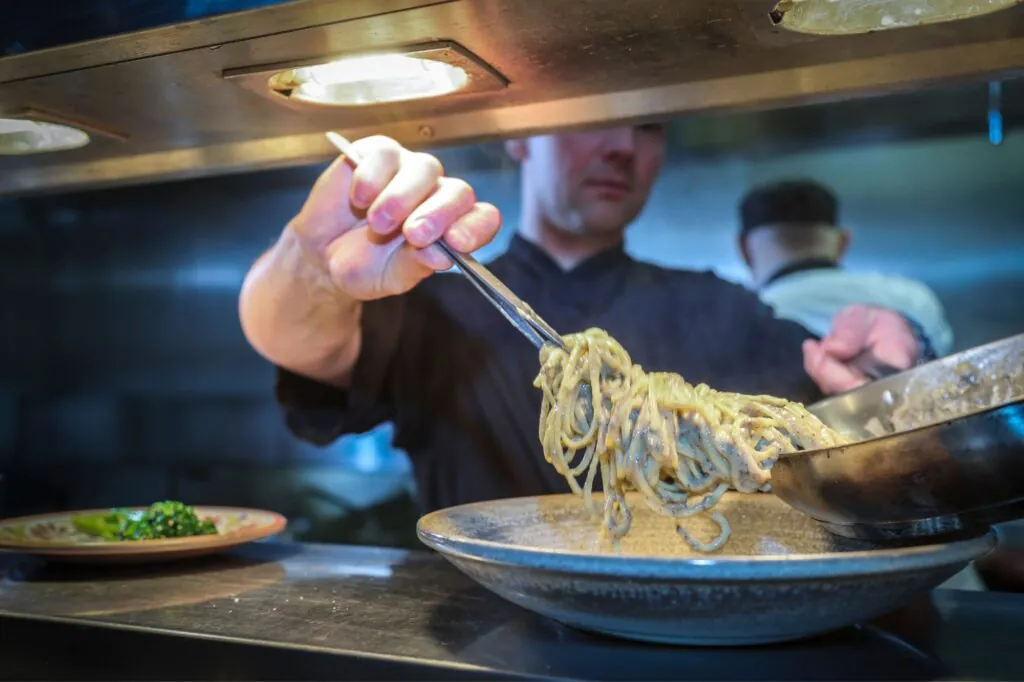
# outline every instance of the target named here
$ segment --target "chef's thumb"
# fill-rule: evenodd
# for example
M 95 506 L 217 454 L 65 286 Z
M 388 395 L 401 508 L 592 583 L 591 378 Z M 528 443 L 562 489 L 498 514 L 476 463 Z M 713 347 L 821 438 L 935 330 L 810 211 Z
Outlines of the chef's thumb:
M 826 353 L 821 343 L 810 340 L 806 340 L 803 345 L 804 361 L 805 370 L 826 395 L 832 395 L 852 389 L 864 383 L 865 379 L 862 375 Z

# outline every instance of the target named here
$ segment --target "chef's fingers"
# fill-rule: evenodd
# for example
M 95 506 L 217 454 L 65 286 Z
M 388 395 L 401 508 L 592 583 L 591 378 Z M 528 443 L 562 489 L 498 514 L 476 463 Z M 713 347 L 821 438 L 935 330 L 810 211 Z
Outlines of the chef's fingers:
M 406 291 L 410 289 L 435 271 L 444 269 L 442 259 L 446 262 L 447 258 L 443 253 L 433 247 L 421 249 L 403 241 L 392 256 L 386 269 L 384 285 L 387 290 L 394 291 Z
M 399 171 L 405 151 L 395 140 L 382 136 L 372 136 L 357 140 L 350 145 L 355 158 L 349 159 L 341 158 L 351 168 L 355 168 L 351 184 L 347 195 L 352 205 L 365 212 Z
M 471 186 L 463 180 L 452 178 L 439 178 L 435 191 L 420 204 L 404 222 L 403 231 L 406 240 L 415 247 L 422 248 L 428 246 L 442 237 L 456 221 L 472 210 L 476 202 L 475 194 Z
M 828 353 L 820 342 L 809 339 L 803 342 L 804 366 L 806 372 L 826 395 L 837 394 L 857 387 L 867 382 L 867 377 L 859 371 L 842 360 L 836 358 Z
M 852 359 L 865 349 L 874 313 L 868 306 L 856 304 L 843 308 L 833 319 L 831 328 L 828 334 L 822 341 L 822 347 L 833 357 L 843 359 Z
M 906 318 L 898 311 L 887 309 L 877 309 L 868 332 L 869 341 L 868 346 L 872 355 L 880 361 L 898 369 L 906 369 L 915 365 L 921 353 L 920 343 Z
M 400 155 L 400 163 L 394 175 L 378 192 L 367 210 L 367 221 L 372 230 L 380 234 L 390 234 L 398 230 L 414 210 L 438 189 L 438 183 L 443 169 L 439 161 L 429 154 L 407 152 L 403 150 Z M 376 190 L 380 178 L 374 178 L 370 191 Z M 381 173 L 392 170 L 389 165 L 381 168 Z M 363 166 L 364 160 L 360 164 L 359 171 Z
M 502 223 L 502 217 L 500 212 L 494 205 L 484 202 L 477 202 L 470 212 L 460 218 L 449 230 L 446 237 L 450 245 L 458 251 L 464 253 L 470 253 L 490 243 L 500 230 Z
M 479 202 L 450 226 L 445 235 L 446 242 L 459 252 L 470 253 L 487 244 L 496 236 L 501 226 L 501 215 L 496 207 L 488 203 Z M 437 247 L 429 247 L 419 251 L 421 263 L 435 270 L 445 270 L 453 266 L 451 262 Z

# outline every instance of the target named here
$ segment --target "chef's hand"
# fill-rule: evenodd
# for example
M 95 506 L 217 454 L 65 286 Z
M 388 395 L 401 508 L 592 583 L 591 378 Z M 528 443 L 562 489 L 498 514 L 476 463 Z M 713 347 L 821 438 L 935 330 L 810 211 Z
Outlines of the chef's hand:
M 289 224 L 308 259 L 328 272 L 333 285 L 353 299 L 365 301 L 406 292 L 434 271 L 452 268 L 450 260 L 436 247 L 427 248 L 442 237 L 457 251 L 469 253 L 490 242 L 500 228 L 500 214 L 493 205 L 476 201 L 473 189 L 463 180 L 444 177 L 441 163 L 430 154 L 410 152 L 388 137 L 376 136 L 354 141 L 353 148 L 361 162 L 356 168 L 342 155 L 318 179 L 298 215 Z
M 899 370 L 910 368 L 916 364 L 920 351 L 918 342 L 905 318 L 895 311 L 881 307 L 857 304 L 845 307 L 834 317 L 830 333 L 820 341 L 806 340 L 803 345 L 805 369 L 825 394 L 835 394 L 855 388 L 867 382 L 869 378 L 853 366 L 853 360 L 866 351 L 877 361 Z

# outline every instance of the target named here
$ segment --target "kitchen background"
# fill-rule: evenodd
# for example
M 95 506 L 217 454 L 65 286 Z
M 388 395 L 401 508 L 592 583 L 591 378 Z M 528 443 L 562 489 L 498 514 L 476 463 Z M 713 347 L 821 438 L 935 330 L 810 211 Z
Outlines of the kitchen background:
M 405 454 L 391 449 L 388 427 L 317 450 L 289 436 L 272 399 L 273 371 L 246 345 L 237 320 L 237 293 L 246 269 L 296 211 L 321 167 L 308 167 L 116 189 L 0 200 L 0 318 L 4 330 L 0 358 L 0 515 L 59 509 L 147 503 L 166 496 L 191 502 L 266 507 L 290 517 L 289 536 L 309 540 L 415 545 L 412 483 Z M 1024 88 L 1019 80 L 1003 83 L 1001 107 L 989 112 L 990 86 L 983 83 L 913 94 L 809 106 L 798 109 L 686 119 L 672 124 L 670 161 L 644 214 L 629 235 L 629 250 L 641 258 L 675 266 L 710 268 L 742 282 L 745 274 L 735 248 L 737 200 L 750 185 L 783 177 L 810 177 L 831 185 L 841 198 L 843 222 L 854 231 L 848 267 L 904 273 L 931 284 L 947 307 L 959 349 L 1024 331 L 1024 134 Z M 517 219 L 517 170 L 496 145 L 439 151 L 450 174 L 462 176 L 505 212 L 506 230 L 481 256 L 486 260 L 501 251 Z

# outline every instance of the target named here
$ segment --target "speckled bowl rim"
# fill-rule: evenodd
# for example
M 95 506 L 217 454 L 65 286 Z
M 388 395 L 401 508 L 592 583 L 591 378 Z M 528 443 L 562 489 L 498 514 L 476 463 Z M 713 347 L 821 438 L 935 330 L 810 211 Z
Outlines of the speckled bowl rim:
M 456 512 L 463 514 L 483 509 L 492 514 L 495 507 L 534 502 L 544 499 L 563 498 L 577 500 L 573 494 L 541 495 L 471 503 L 430 512 L 419 519 L 416 534 L 424 544 L 445 555 L 455 558 L 493 564 L 593 576 L 715 581 L 730 580 L 784 581 L 796 579 L 845 578 L 907 572 L 969 563 L 993 550 L 997 541 L 995 532 L 991 529 L 979 536 L 955 541 L 905 547 L 880 547 L 875 549 L 840 552 L 754 556 L 720 554 L 692 557 L 647 557 L 624 554 L 606 554 L 524 546 L 475 538 L 464 534 L 448 534 L 442 530 L 448 516 Z

